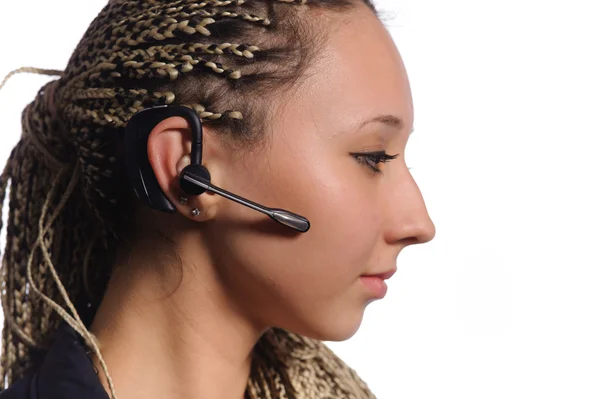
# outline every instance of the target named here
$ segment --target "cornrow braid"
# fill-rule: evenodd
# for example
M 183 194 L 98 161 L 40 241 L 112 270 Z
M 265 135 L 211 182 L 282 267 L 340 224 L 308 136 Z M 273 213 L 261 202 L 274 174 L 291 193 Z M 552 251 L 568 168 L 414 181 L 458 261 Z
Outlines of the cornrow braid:
M 121 52 L 120 56 L 127 59 L 132 59 L 142 57 L 155 57 L 155 53 L 161 53 L 161 57 L 173 57 L 173 52 L 184 55 L 201 53 L 222 55 L 228 53 L 249 59 L 253 58 L 255 52 L 260 51 L 258 46 L 247 44 L 237 44 L 224 42 L 217 44 L 207 44 L 199 43 L 156 46 L 152 46 L 146 49 L 137 49 L 130 52 Z
M 168 9 L 171 13 L 178 13 L 179 18 L 188 18 L 180 21 L 172 17 L 167 17 L 160 15 L 144 20 L 137 21 L 135 24 L 121 26 L 112 30 L 112 35 L 127 32 L 131 32 L 126 36 L 118 39 L 114 46 L 117 50 L 123 41 L 128 45 L 133 46 L 146 42 L 147 38 L 153 38 L 157 40 L 162 40 L 175 37 L 176 31 L 181 31 L 187 34 L 194 34 L 197 32 L 210 37 L 210 31 L 205 27 L 216 22 L 217 19 L 226 18 L 235 18 L 254 23 L 258 23 L 264 25 L 270 25 L 270 20 L 266 17 L 262 17 L 246 13 L 239 13 L 228 11 L 209 12 L 203 9 L 196 11 L 185 12 L 186 7 L 182 6 L 180 7 Z M 156 27 L 154 24 L 158 19 L 160 21 Z
M 172 80 L 177 79 L 179 73 L 187 73 L 194 69 L 194 66 L 198 64 L 213 71 L 218 74 L 223 75 L 231 79 L 238 79 L 242 76 L 240 71 L 231 69 L 217 62 L 210 61 L 200 57 L 194 57 L 190 55 L 184 55 L 180 56 L 171 56 L 164 60 L 169 62 L 155 60 L 145 61 L 129 61 L 113 63 L 106 62 L 99 65 L 97 69 L 98 71 L 90 76 L 88 82 L 92 83 L 95 79 L 103 81 L 116 77 L 124 77 L 140 79 L 156 77 L 167 77 Z M 179 60 L 174 60 L 175 57 L 179 57 Z M 119 70 L 119 72 L 111 72 L 111 71 Z
M 88 27 L 63 71 L 24 67 L 8 73 L 0 87 L 15 73 L 36 73 L 59 77 L 45 84 L 21 114 L 23 132 L 0 176 L 0 215 L 10 186 L 6 247 L 2 254 L 2 304 L 4 316 L 0 370 L 4 390 L 30 370 L 50 343 L 59 324 L 65 320 L 81 336 L 90 350 L 98 357 L 109 386 L 111 398 L 116 398 L 115 388 L 97 342 L 88 329 L 108 283 L 117 248 L 124 243 L 132 229 L 129 213 L 136 205 L 125 173 L 121 139 L 127 123 L 136 112 L 153 105 L 182 105 L 190 108 L 230 144 L 232 151 L 246 151 L 264 143 L 271 107 L 264 99 L 293 86 L 317 55 L 325 30 L 318 28 L 313 18 L 306 18 L 294 10 L 324 8 L 338 13 L 364 4 L 375 11 L 370 0 L 203 0 L 110 0 Z M 320 341 L 272 327 L 257 342 L 245 397 L 250 398 L 373 399 L 373 395 L 357 374 Z
M 278 0 L 278 1 L 286 3 L 293 3 L 297 4 L 302 5 L 307 3 L 307 0 Z

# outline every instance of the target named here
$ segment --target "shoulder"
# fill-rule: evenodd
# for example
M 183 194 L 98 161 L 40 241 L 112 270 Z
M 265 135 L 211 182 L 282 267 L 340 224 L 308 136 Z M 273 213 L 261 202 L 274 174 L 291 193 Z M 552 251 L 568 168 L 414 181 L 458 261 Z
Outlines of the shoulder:
M 35 392 L 35 381 L 37 377 L 37 372 L 30 372 L 12 384 L 5 390 L 0 393 L 0 399 L 37 399 L 37 395 Z
M 102 386 L 91 361 L 87 355 L 85 346 L 78 333 L 64 321 L 55 333 L 50 347 L 43 351 L 44 354 L 34 366 L 18 380 L 11 382 L 10 386 L 0 394 L 0 399 L 108 399 L 107 393 Z

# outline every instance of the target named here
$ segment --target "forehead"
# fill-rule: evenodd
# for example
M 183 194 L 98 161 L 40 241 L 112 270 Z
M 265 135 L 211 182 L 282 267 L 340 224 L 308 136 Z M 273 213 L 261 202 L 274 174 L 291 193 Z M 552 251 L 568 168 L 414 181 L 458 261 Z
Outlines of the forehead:
M 408 132 L 413 126 L 413 108 L 411 91 L 405 67 L 393 40 L 385 27 L 367 7 L 357 7 L 357 9 L 329 18 L 327 39 L 323 44 L 314 62 L 309 68 L 306 78 L 292 100 L 298 112 L 300 108 L 310 115 L 311 119 L 334 134 L 338 131 L 360 126 L 361 121 L 380 115 L 394 115 L 404 120 L 404 127 Z

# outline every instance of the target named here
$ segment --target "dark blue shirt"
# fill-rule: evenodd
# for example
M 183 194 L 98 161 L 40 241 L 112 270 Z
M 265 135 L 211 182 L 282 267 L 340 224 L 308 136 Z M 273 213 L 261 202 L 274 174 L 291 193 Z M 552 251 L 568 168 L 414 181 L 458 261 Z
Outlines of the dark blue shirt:
M 0 399 L 110 399 L 100 382 L 91 360 L 86 353 L 87 348 L 79 334 L 67 323 L 63 322 L 56 332 L 52 345 L 46 352 L 41 361 L 28 373 L 0 394 Z

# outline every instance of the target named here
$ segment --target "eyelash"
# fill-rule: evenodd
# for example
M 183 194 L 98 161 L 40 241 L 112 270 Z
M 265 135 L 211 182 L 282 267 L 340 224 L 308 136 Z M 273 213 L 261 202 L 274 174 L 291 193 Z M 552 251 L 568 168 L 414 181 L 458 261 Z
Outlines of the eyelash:
M 381 173 L 381 170 L 374 166 L 381 162 L 385 163 L 397 158 L 399 154 L 392 155 L 386 154 L 383 150 L 378 152 L 368 153 L 356 153 L 352 154 L 357 160 L 361 164 L 367 165 L 371 168 L 374 173 Z

